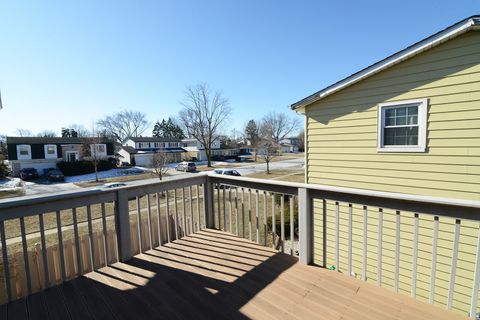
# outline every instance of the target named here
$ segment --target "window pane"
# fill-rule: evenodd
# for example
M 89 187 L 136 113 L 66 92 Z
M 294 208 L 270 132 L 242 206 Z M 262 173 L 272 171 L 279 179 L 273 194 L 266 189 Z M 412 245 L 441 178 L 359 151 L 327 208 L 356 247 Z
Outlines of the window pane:
M 418 127 L 402 127 L 398 128 L 384 128 L 384 145 L 395 145 L 399 146 L 404 145 L 418 145 Z

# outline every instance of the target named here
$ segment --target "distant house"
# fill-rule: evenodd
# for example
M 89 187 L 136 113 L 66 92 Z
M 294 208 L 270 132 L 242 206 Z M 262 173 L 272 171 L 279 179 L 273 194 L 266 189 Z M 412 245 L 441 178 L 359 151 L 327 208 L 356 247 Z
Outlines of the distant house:
M 281 151 L 283 153 L 298 153 L 299 151 L 299 144 L 300 146 L 299 138 L 297 137 L 286 137 L 288 138 L 284 138 L 280 143 Z
M 174 138 L 139 137 L 131 137 L 123 141 L 122 146 L 118 153 L 120 156 L 122 162 L 132 163 L 134 161 L 135 165 L 148 167 L 151 166 L 154 154 L 160 152 L 169 154 L 169 162 L 180 162 L 185 156 L 186 150 L 182 146 L 182 140 Z
M 188 138 L 186 139 L 182 139 L 182 146 L 187 152 L 187 157 L 190 159 L 195 159 L 198 161 L 206 161 L 207 159 L 205 151 L 205 149 L 201 143 L 201 142 L 194 138 Z M 216 151 L 220 150 L 220 143 L 219 139 L 217 139 L 213 142 L 212 147 L 212 151 Z
M 36 168 L 41 176 L 43 173 L 43 169 L 51 168 L 55 168 L 57 163 L 63 161 L 76 161 L 89 158 L 85 151 L 85 145 L 88 144 L 90 148 L 96 148 L 96 153 L 99 158 L 105 158 L 114 157 L 114 143 L 106 139 L 92 138 L 52 137 L 7 137 L 6 140 L 8 156 L 13 175 L 17 176 L 22 168 Z M 93 140 L 100 143 L 92 143 Z

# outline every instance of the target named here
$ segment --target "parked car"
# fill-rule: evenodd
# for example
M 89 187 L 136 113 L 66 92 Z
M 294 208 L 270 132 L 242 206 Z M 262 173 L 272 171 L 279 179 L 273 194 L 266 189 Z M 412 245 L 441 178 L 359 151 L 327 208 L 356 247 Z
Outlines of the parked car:
M 34 168 L 24 168 L 20 170 L 20 177 L 22 180 L 26 180 L 37 179 L 39 176 L 37 170 Z
M 190 172 L 195 171 L 196 171 L 196 166 L 194 162 L 180 162 L 176 167 L 176 171 Z
M 216 174 L 224 175 L 235 176 L 241 176 L 241 174 L 237 171 L 233 169 L 215 169 L 214 172 Z
M 127 185 L 126 183 L 118 182 L 113 182 L 111 183 L 107 183 L 102 186 L 102 188 L 109 189 L 120 187 L 128 186 Z
M 65 178 L 62 172 L 59 170 L 53 169 L 55 170 L 50 170 L 47 175 L 48 182 L 49 181 L 64 181 Z

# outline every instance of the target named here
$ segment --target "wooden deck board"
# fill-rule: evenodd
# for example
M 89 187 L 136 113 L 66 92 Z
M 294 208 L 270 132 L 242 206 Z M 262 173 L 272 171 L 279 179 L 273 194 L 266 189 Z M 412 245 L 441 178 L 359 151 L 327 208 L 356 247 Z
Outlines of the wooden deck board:
M 0 319 L 110 319 L 114 320 L 133 319 L 406 319 L 410 320 L 433 319 L 467 319 L 459 315 L 415 300 L 387 289 L 378 287 L 344 275 L 317 267 L 301 265 L 294 258 L 230 234 L 214 230 L 205 230 L 138 255 L 126 263 L 116 263 L 63 284 L 0 307 Z

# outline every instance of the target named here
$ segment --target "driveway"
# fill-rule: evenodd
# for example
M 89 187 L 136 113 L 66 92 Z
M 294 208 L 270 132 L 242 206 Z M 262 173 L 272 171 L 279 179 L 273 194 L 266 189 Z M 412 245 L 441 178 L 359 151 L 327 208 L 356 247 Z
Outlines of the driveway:
M 29 181 L 25 182 L 26 188 L 26 195 L 44 194 L 51 193 L 81 189 L 72 183 L 50 182 L 46 180 L 40 179 L 35 181 Z

